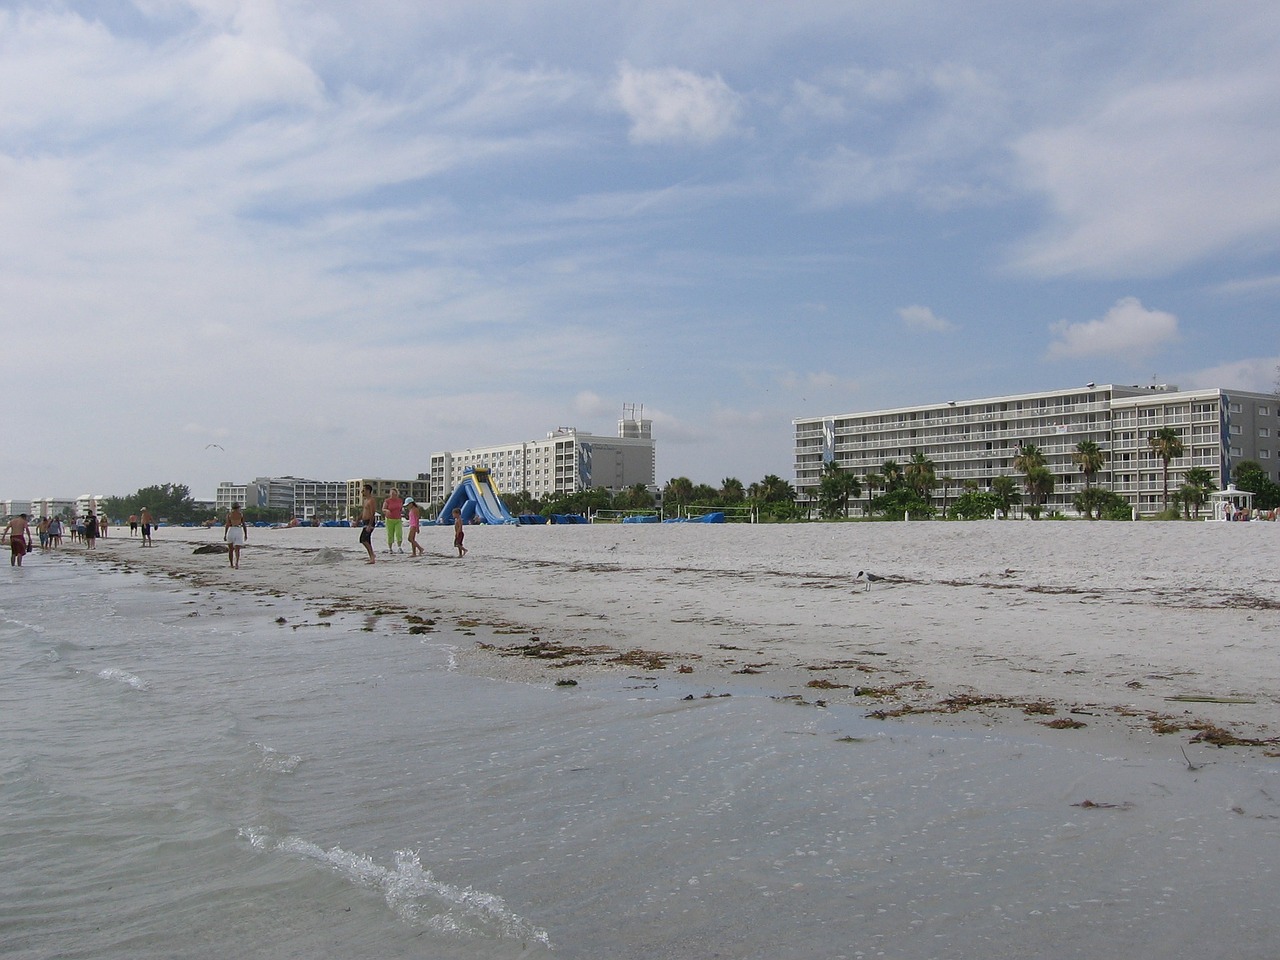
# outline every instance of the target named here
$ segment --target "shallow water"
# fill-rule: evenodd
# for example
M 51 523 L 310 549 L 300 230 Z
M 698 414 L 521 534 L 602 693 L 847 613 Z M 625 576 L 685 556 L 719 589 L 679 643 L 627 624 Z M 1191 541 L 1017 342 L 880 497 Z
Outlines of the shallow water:
M 760 695 L 710 699 L 669 679 L 595 680 L 570 689 L 475 680 L 452 669 L 455 646 L 475 642 L 467 635 L 412 635 L 398 616 L 321 615 L 319 605 L 163 583 L 65 558 L 31 563 L 0 585 L 0 852 L 0 937 L 6 957 L 69 957 L 634 958 L 1274 957 L 1280 949 L 1273 870 L 1280 852 L 1280 776 L 1273 760 L 1222 760 L 1191 772 L 1172 741 L 1168 759 L 1121 758 L 1073 745 L 972 730 L 921 729 L 866 720 L 855 710 L 806 708 Z

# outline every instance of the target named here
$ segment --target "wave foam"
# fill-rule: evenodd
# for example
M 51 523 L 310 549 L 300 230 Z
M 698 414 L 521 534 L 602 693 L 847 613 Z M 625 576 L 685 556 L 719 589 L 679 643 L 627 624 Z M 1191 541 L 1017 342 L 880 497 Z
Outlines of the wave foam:
M 326 849 L 296 836 L 275 840 L 263 831 L 248 828 L 239 833 L 257 849 L 282 852 L 322 863 L 353 883 L 380 890 L 394 915 L 406 922 L 420 924 L 439 933 L 464 938 L 494 937 L 525 943 L 532 941 L 553 950 L 548 933 L 510 910 L 500 896 L 469 887 L 460 887 L 436 879 L 431 871 L 422 867 L 418 851 L 397 850 L 393 869 L 381 866 L 370 856 L 353 853 L 336 846 Z
M 149 690 L 149 682 L 123 670 L 115 668 L 106 668 L 98 672 L 98 677 L 102 679 L 113 680 L 124 683 L 135 689 L 142 690 Z

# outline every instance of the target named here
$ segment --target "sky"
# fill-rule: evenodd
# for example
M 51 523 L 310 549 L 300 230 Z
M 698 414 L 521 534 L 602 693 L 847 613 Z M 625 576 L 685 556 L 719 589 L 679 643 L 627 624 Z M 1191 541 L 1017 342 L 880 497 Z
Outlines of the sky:
M 1100 383 L 1276 390 L 1280 346 L 1280 3 L 980 1 L 510 0 L 151 0 L 0 2 L 0 316 L 10 373 L 0 499 L 128 494 L 155 483 L 181 483 L 208 499 L 219 482 L 282 474 L 322 480 L 418 476 L 434 452 L 541 438 L 561 425 L 613 436 L 626 404 L 642 405 L 656 441 L 658 481 L 793 478 L 793 419 Z

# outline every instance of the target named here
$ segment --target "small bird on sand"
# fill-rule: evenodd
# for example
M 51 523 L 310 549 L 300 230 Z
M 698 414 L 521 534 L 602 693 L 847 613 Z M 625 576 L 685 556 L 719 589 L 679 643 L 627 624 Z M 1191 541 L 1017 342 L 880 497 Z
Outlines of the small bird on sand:
M 866 590 L 870 590 L 872 584 L 886 579 L 879 575 L 866 571 L 859 571 L 855 579 L 866 582 Z

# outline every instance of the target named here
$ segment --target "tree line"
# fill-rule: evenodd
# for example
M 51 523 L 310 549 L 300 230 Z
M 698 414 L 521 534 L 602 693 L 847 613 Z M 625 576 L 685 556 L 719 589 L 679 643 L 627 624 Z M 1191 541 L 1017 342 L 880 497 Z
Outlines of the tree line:
M 851 503 L 866 493 L 865 515 L 894 519 L 928 519 L 940 514 L 933 495 L 941 488 L 941 517 L 956 519 L 1006 518 L 1015 506 L 1024 505 L 1027 516 L 1038 520 L 1058 483 L 1043 452 L 1036 444 L 1023 444 L 1013 459 L 1013 468 L 1022 475 L 1021 482 L 1009 475 L 996 475 L 985 492 L 974 479 L 959 481 L 938 471 L 934 461 L 918 450 L 907 463 L 887 459 L 878 471 L 858 477 L 834 461 L 825 461 L 819 480 L 817 501 L 821 517 L 829 519 L 846 517 Z M 1182 485 L 1171 493 L 1168 474 L 1172 463 L 1184 455 L 1184 444 L 1174 427 L 1162 427 L 1148 439 L 1149 448 L 1162 465 L 1162 518 L 1197 518 L 1217 487 L 1211 470 L 1194 466 L 1184 472 Z M 1095 476 L 1106 466 L 1108 455 L 1095 441 L 1085 440 L 1078 443 L 1070 456 L 1084 479 L 1084 488 L 1073 495 L 1071 504 L 1087 519 L 1131 520 L 1133 506 L 1121 495 L 1093 484 Z M 1270 480 L 1265 470 L 1255 461 L 1237 463 L 1232 479 L 1238 489 L 1254 493 L 1254 506 L 1265 511 L 1280 507 L 1280 486 Z M 948 495 L 953 487 L 959 492 L 953 501 Z
M 918 450 L 905 464 L 893 459 L 860 477 L 831 460 L 823 464 L 815 500 L 822 519 L 847 518 L 851 506 L 865 496 L 864 515 L 892 519 L 913 518 L 983 519 L 995 516 L 1006 517 L 1019 504 L 1032 519 L 1038 519 L 1058 483 L 1038 445 L 1023 444 L 1012 462 L 1021 478 L 997 475 L 985 491 L 973 480 L 958 481 L 938 471 L 934 461 Z M 662 488 L 663 509 L 671 515 L 695 506 L 708 509 L 750 507 L 761 520 L 782 521 L 799 519 L 807 515 L 792 484 L 772 473 L 746 486 L 734 476 L 723 479 L 718 487 L 681 477 L 671 478 Z M 512 515 L 528 513 L 592 515 L 602 510 L 647 512 L 656 508 L 657 497 L 645 484 L 636 484 L 616 493 L 597 487 L 538 501 L 526 491 L 501 495 Z M 1200 466 L 1186 469 L 1181 486 L 1170 491 L 1169 467 L 1186 453 L 1184 444 L 1174 427 L 1162 427 L 1148 439 L 1149 448 L 1162 465 L 1162 518 L 1198 518 L 1216 488 L 1212 471 Z M 156 518 L 173 523 L 200 523 L 216 518 L 214 513 L 193 499 L 188 485 L 167 482 L 138 489 L 133 495 L 103 498 L 98 510 L 118 521 L 147 507 Z M 1093 485 L 1094 477 L 1106 466 L 1108 454 L 1095 443 L 1088 440 L 1078 442 L 1071 456 L 1085 481 L 1071 501 L 1079 513 L 1091 519 L 1130 519 L 1132 507 L 1121 495 Z M 1257 461 L 1241 461 L 1230 477 L 1238 489 L 1254 493 L 1254 506 L 1263 510 L 1280 509 L 1280 488 Z M 248 521 L 280 522 L 291 519 L 287 510 L 245 506 Z

